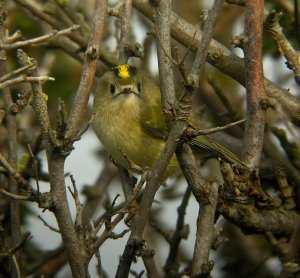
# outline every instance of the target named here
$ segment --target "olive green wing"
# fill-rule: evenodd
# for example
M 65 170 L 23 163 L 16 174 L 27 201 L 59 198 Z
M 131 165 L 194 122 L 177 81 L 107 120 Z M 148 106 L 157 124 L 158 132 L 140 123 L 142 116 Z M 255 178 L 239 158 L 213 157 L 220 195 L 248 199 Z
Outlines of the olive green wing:
M 211 139 L 206 136 L 202 135 L 196 137 L 196 138 L 191 140 L 189 144 L 194 148 L 197 149 L 211 153 L 216 156 L 231 164 L 235 164 L 240 167 L 248 169 L 248 167 L 234 154 L 230 151 L 224 147 L 215 142 Z
M 158 100 L 152 100 L 153 103 L 151 105 L 147 105 L 143 110 L 141 114 L 141 123 L 143 130 L 147 133 L 152 136 L 157 137 L 164 139 L 167 139 L 169 133 L 167 125 L 165 121 L 164 115 L 162 111 L 162 107 L 160 101 Z

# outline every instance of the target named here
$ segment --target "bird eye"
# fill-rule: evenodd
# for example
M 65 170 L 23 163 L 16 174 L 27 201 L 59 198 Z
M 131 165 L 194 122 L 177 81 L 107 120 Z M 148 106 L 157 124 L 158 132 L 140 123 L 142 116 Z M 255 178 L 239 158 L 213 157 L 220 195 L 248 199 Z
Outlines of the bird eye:
M 112 94 L 114 94 L 116 90 L 116 86 L 112 84 L 110 84 L 110 88 L 109 86 L 110 92 Z
M 141 93 L 141 82 L 138 82 L 137 85 L 138 92 Z

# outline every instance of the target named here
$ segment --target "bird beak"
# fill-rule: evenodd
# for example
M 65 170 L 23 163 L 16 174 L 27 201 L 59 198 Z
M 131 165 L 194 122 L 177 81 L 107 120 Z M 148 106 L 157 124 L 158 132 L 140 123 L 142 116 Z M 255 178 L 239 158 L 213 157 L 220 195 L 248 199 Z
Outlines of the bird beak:
M 123 86 L 120 91 L 118 95 L 123 94 L 134 94 L 138 96 L 139 96 L 139 94 L 136 86 L 132 85 L 125 85 L 127 86 Z

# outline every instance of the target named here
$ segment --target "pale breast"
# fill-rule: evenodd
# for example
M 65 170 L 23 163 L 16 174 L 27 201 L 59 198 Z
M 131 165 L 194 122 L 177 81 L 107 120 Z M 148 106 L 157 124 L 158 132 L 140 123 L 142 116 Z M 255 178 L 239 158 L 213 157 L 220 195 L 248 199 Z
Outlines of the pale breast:
M 122 103 L 118 103 L 114 105 L 110 105 L 110 110 L 103 107 L 101 111 L 96 111 L 93 126 L 96 133 L 100 140 L 115 160 L 125 168 L 129 169 L 130 167 L 122 152 L 133 162 L 140 167 L 152 167 L 159 157 L 165 144 L 164 140 L 159 138 L 150 136 L 149 134 L 144 132 L 140 122 L 140 114 L 136 104 L 132 103 L 129 101 L 123 101 Z M 178 164 L 176 158 L 174 156 L 167 170 L 167 176 L 172 175 L 178 168 Z

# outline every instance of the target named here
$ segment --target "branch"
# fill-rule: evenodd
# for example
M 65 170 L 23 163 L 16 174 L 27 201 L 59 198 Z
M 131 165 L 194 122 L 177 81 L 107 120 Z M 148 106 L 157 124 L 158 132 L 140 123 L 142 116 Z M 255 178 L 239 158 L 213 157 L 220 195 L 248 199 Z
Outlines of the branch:
M 40 44 L 56 37 L 66 35 L 74 31 L 79 29 L 80 27 L 79 25 L 75 25 L 60 31 L 54 30 L 46 35 L 41 36 L 37 38 L 27 40 L 13 43 L 8 44 L 4 43 L 0 43 L 0 50 L 9 50 L 14 49 L 23 48 L 27 46 L 31 46 Z
M 132 0 L 125 0 L 127 1 L 123 1 L 122 9 L 121 22 L 121 31 L 119 47 L 120 47 L 119 58 L 119 64 L 123 64 L 127 63 L 128 57 L 126 49 L 126 44 L 127 46 L 129 41 L 130 23 L 130 17 L 132 5 Z
M 216 214 L 216 209 L 218 201 L 218 184 L 215 180 L 215 182 L 208 182 L 205 184 L 206 192 L 206 196 L 207 200 L 201 204 L 201 208 L 199 208 L 199 213 L 197 223 L 197 229 L 196 240 L 192 263 L 192 275 L 198 275 L 200 274 L 205 276 L 210 274 L 213 266 L 213 263 L 209 261 L 209 256 L 216 237 L 216 231 L 214 226 Z
M 207 57 L 207 61 L 222 72 L 231 77 L 241 84 L 245 85 L 245 70 L 244 61 L 215 40 L 211 40 L 210 46 Z M 280 103 L 292 119 L 300 123 L 300 113 L 299 111 L 300 103 L 299 99 L 266 78 L 264 79 L 265 85 L 265 92 L 268 98 L 268 103 Z M 183 45 L 191 48 L 191 50 L 195 52 L 198 48 L 202 32 L 193 25 L 188 23 L 173 12 L 171 12 L 171 34 L 173 38 Z M 150 20 L 154 22 L 154 13 L 153 8 L 149 7 L 148 0 L 133 0 L 133 6 Z
M 208 52 L 209 46 L 213 36 L 213 29 L 217 18 L 223 6 L 224 1 L 222 0 L 215 0 L 208 17 L 204 25 L 204 30 L 198 50 L 189 76 L 189 83 L 192 84 L 197 84 L 196 87 L 198 87 L 199 80 L 199 76 L 203 69 L 205 64 L 206 58 Z
M 252 204 L 246 204 L 228 200 L 220 202 L 219 203 L 217 208 L 220 213 L 231 222 L 238 226 L 246 233 L 260 233 L 271 232 L 275 234 L 282 235 L 291 235 L 300 219 L 299 214 L 295 211 L 290 211 L 278 208 L 272 209 L 265 209 L 257 211 L 257 209 L 254 209 Z
M 157 54 L 159 70 L 160 89 L 161 91 L 162 105 L 167 124 L 171 127 L 171 123 L 174 119 L 172 118 L 175 105 L 175 91 L 173 70 L 172 66 L 173 66 L 171 55 L 171 48 L 170 25 L 171 1 L 167 0 L 165 1 L 161 1 L 159 5 L 159 9 L 156 9 L 156 14 L 155 25 L 157 32 Z
M 97 61 L 99 57 L 99 51 L 104 30 L 107 14 L 107 0 L 97 0 L 96 3 L 94 16 L 93 20 L 93 24 L 89 40 L 81 74 L 81 78 L 80 82 L 69 117 L 65 138 L 71 143 L 77 135 L 86 113 L 87 105 L 94 79 L 96 70 Z
M 0 84 L 0 89 L 2 89 L 19 83 L 28 82 L 48 81 L 55 81 L 55 79 L 51 77 L 45 76 L 29 77 L 25 75 L 22 75 L 13 79 L 8 80 L 1 83 Z
M 237 125 L 245 122 L 245 119 L 243 119 L 235 122 L 224 125 L 225 126 L 211 128 L 202 130 L 200 130 L 192 128 L 188 128 L 186 131 L 186 135 L 190 137 L 196 137 L 200 135 L 207 135 L 215 133 L 220 132 L 227 129 Z
M 279 21 L 282 15 L 282 13 L 276 13 L 275 11 L 271 11 L 265 19 L 264 26 L 269 33 L 273 40 L 276 42 L 280 52 L 284 55 L 287 60 L 288 67 L 293 70 L 295 74 L 295 78 L 298 84 L 300 83 L 300 56 L 298 52 L 294 49 L 285 36 L 281 27 L 279 24 Z
M 26 65 L 26 66 L 19 68 L 11 72 L 5 74 L 0 77 L 0 82 L 2 82 L 12 78 L 12 77 L 20 74 L 25 71 L 29 68 L 33 66 L 31 65 Z
M 64 149 L 60 147 L 57 144 L 58 139 L 54 136 L 50 127 L 47 105 L 42 93 L 42 88 L 40 82 L 31 82 L 31 85 L 33 93 L 33 107 L 38 118 L 46 151 L 48 164 L 50 187 L 50 194 L 54 204 L 52 210 L 55 215 L 63 241 L 65 247 L 67 251 L 72 274 L 75 277 L 86 277 L 87 273 L 87 262 L 88 257 L 83 246 L 76 232 L 71 216 L 66 193 L 64 175 L 64 167 L 65 157 Z M 22 66 L 23 66 L 29 63 L 35 66 L 27 72 L 29 76 L 37 76 L 38 72 L 36 62 L 35 60 L 27 56 L 25 52 L 20 49 L 18 51 L 18 57 Z
M 16 116 L 12 113 L 7 113 L 6 117 L 8 136 L 7 135 L 8 158 L 8 162 L 6 162 L 4 156 L 3 158 L 1 154 L 1 163 L 6 169 L 10 174 L 8 178 L 8 183 L 9 191 L 13 194 L 18 195 L 19 191 L 18 182 L 20 181 L 24 182 L 24 179 L 13 170 L 17 168 L 17 150 L 18 152 L 17 125 Z M 12 241 L 13 246 L 18 243 L 20 239 L 21 235 L 21 223 L 20 206 L 19 202 L 12 198 L 11 198 L 9 202 L 10 216 L 10 234 Z M 6 36 L 6 28 L 4 24 L 6 17 L 8 11 L 4 10 L 5 1 L 0 3 L 0 15 L 1 19 L 0 26 L 0 41 L 4 40 Z M 0 77 L 6 76 L 7 72 L 7 61 L 6 52 L 0 50 Z M 6 111 L 8 111 L 13 103 L 12 95 L 9 89 L 5 88 L 3 91 L 3 98 Z M 15 254 L 14 259 L 15 267 L 11 267 L 12 272 L 10 273 L 15 277 L 19 272 L 18 265 L 19 267 L 19 254 Z
M 245 83 L 247 91 L 247 109 L 245 130 L 244 137 L 244 161 L 251 169 L 258 168 L 262 151 L 265 125 L 265 111 L 261 104 L 266 98 L 264 85 L 263 74 L 262 51 L 262 37 L 264 5 L 263 0 L 255 0 L 246 2 L 245 34 L 247 38 L 244 51 L 245 53 L 246 81 Z
M 186 230 L 190 231 L 189 230 L 188 225 L 184 225 L 184 219 L 186 211 L 191 194 L 191 188 L 187 187 L 186 191 L 182 199 L 182 201 L 180 205 L 177 209 L 178 216 L 176 225 L 176 229 L 173 233 L 172 237 L 168 238 L 168 237 L 165 233 L 164 237 L 166 238 L 170 245 L 169 253 L 164 268 L 165 271 L 167 276 L 170 275 L 171 277 L 173 272 L 177 273 L 178 271 L 177 257 L 179 249 L 179 245 L 182 239 L 187 237 L 188 232 Z

